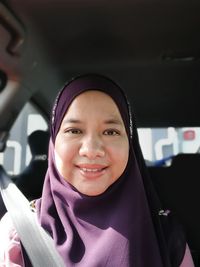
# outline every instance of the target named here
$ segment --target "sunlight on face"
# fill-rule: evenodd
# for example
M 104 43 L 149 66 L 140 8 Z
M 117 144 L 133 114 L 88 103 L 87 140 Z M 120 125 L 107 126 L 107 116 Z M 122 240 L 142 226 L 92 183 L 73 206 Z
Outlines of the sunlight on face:
M 91 196 L 99 195 L 107 190 L 109 186 L 113 184 L 121 175 L 126 167 L 128 161 L 129 147 L 128 138 L 122 118 L 116 105 L 110 96 L 100 91 L 91 90 L 83 93 L 76 97 L 68 109 L 64 117 L 55 141 L 55 160 L 58 171 L 64 178 L 68 182 L 76 188 L 80 192 L 86 195 Z

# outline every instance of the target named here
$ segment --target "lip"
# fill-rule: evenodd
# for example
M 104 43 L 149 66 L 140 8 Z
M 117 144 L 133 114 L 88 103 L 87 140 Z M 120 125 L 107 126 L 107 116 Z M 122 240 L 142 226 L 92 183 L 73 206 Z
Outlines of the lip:
M 98 178 L 103 175 L 105 174 L 106 170 L 108 167 L 108 166 L 100 164 L 80 164 L 78 165 L 77 166 L 77 167 L 79 170 L 82 176 L 86 177 L 84 178 L 93 179 Z

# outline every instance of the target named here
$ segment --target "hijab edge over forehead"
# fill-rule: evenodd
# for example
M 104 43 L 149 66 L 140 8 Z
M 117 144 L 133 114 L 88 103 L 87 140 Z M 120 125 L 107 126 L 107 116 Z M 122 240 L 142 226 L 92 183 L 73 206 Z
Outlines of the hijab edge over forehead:
M 128 103 L 125 95 L 121 88 L 111 80 L 106 77 L 100 75 L 94 74 L 88 74 L 86 75 L 80 76 L 66 84 L 60 92 L 57 97 L 52 111 L 51 130 L 51 134 L 53 143 L 55 142 L 56 136 L 58 132 L 64 116 L 70 105 L 77 96 L 86 91 L 92 90 L 96 90 L 104 92 L 112 98 L 117 106 L 122 117 L 128 136 L 130 136 L 130 116 L 128 108 Z

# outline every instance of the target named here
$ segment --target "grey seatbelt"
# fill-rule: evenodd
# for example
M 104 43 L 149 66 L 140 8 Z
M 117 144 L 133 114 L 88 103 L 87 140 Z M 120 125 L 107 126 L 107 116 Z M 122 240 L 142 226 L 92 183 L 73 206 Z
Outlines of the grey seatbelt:
M 35 214 L 31 211 L 29 202 L 17 187 L 6 174 L 1 165 L 0 167 L 0 184 L 1 192 L 4 203 L 11 218 L 14 226 L 27 253 L 31 262 L 34 267 L 65 267 L 64 263 L 61 257 L 58 253 L 54 245 L 53 240 L 38 223 Z

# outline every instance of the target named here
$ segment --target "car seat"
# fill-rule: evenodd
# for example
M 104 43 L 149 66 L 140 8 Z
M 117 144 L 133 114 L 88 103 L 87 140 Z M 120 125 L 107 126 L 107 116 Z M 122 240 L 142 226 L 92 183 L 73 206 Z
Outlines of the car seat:
M 171 209 L 175 214 L 178 219 L 183 226 L 185 230 L 187 240 L 191 250 L 196 266 L 200 266 L 200 211 L 199 207 L 200 199 L 200 173 L 199 169 L 200 163 L 200 154 L 179 154 L 172 158 L 172 163 L 170 167 L 162 166 L 154 167 L 150 166 L 148 169 L 154 185 L 163 204 L 165 208 Z

